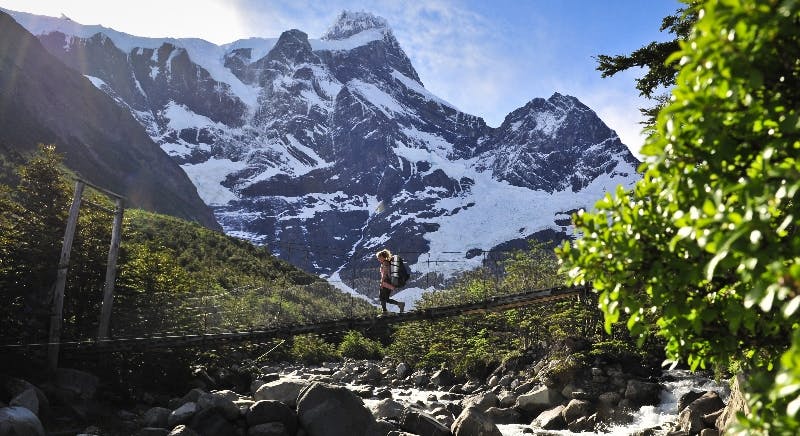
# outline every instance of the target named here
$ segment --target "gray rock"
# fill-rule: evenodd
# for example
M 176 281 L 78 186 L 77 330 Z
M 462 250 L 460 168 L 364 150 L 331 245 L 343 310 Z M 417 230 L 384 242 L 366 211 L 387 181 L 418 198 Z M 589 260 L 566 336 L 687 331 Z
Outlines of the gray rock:
M 33 388 L 28 388 L 11 399 L 8 406 L 14 407 L 15 406 L 24 407 L 28 409 L 36 415 L 39 416 L 39 401 L 36 392 Z
M 502 436 L 502 434 L 494 422 L 487 417 L 482 411 L 474 407 L 468 407 L 460 414 L 451 427 L 453 436 Z
M 362 399 L 343 387 L 333 386 L 321 383 L 312 383 L 301 391 L 297 401 L 297 413 L 300 424 L 305 429 L 309 436 L 356 436 L 365 435 L 376 423 L 375 419 L 369 410 L 365 406 Z
M 293 432 L 289 432 L 285 427 L 283 423 L 279 422 L 271 422 L 254 425 L 248 428 L 247 436 L 292 436 L 296 434 Z
M 405 411 L 401 420 L 401 430 L 421 436 L 450 436 L 451 432 L 449 428 L 440 423 L 433 417 L 419 410 L 412 408 L 405 409 Z
M 224 417 L 219 409 L 212 408 L 198 411 L 192 418 L 189 426 L 195 430 L 201 436 L 239 436 L 239 428 L 232 422 Z
M 680 431 L 684 431 L 693 434 L 697 434 L 708 425 L 704 420 L 704 416 L 721 410 L 725 407 L 724 403 L 716 392 L 707 392 L 699 398 L 690 403 L 677 417 L 675 429 Z
M 596 413 L 587 417 L 583 416 L 578 418 L 574 421 L 567 424 L 568 430 L 574 433 L 587 432 L 593 432 L 597 427 L 599 420 L 598 414 Z
M 373 404 L 369 407 L 373 415 L 377 419 L 400 419 L 405 409 L 405 407 L 400 403 L 391 399 L 384 399 Z
M 261 400 L 254 403 L 247 412 L 246 417 L 246 421 L 249 426 L 254 426 L 267 423 L 276 422 L 282 423 L 286 431 L 292 434 L 296 433 L 298 426 L 298 419 L 295 411 L 285 404 L 278 401 L 270 400 Z
M 138 430 L 135 434 L 135 436 L 169 436 L 170 431 L 164 428 L 156 427 L 145 427 Z
M 37 416 L 30 410 L 24 407 L 8 407 L 0 408 L 0 436 L 44 436 L 45 432 L 41 422 Z
M 518 396 L 515 407 L 524 413 L 531 415 L 536 415 L 545 410 L 551 409 L 554 406 L 564 401 L 563 396 L 556 390 L 543 386 L 527 394 Z
M 448 370 L 443 368 L 435 372 L 431 377 L 431 382 L 437 386 L 442 387 L 447 387 L 452 386 L 455 382 L 455 377 L 453 373 Z
M 54 383 L 58 387 L 70 392 L 79 398 L 85 400 L 92 399 L 96 392 L 99 382 L 98 377 L 86 372 L 73 369 L 63 368 L 58 368 L 55 373 Z
M 49 408 L 49 401 L 42 389 L 22 379 L 14 378 L 13 377 L 5 380 L 4 387 L 7 394 L 12 398 L 17 396 L 28 389 L 32 389 L 36 392 L 38 403 L 39 413 L 45 413 Z
M 516 409 L 512 408 L 503 408 L 491 407 L 486 411 L 486 415 L 493 423 L 498 424 L 516 424 L 522 422 L 522 416 Z
M 541 428 L 545 430 L 563 430 L 567 428 L 567 426 L 562 414 L 564 408 L 563 404 L 540 413 L 531 424 L 531 426 Z
M 234 420 L 240 416 L 240 408 L 231 400 L 231 396 L 224 393 L 214 392 L 216 393 L 205 393 L 198 398 L 197 405 L 200 410 L 205 410 L 212 409 L 217 410 L 226 420 Z M 239 398 L 234 393 L 234 398 Z
M 301 390 L 309 385 L 308 382 L 293 380 L 278 380 L 262 385 L 254 395 L 255 401 L 264 400 L 274 400 L 282 402 L 291 407 L 296 407 L 298 396 Z
M 635 404 L 637 408 L 644 405 L 658 405 L 660 401 L 661 384 L 641 381 L 634 379 L 632 379 L 627 382 L 624 398 Z
M 705 393 L 701 391 L 696 391 L 692 390 L 684 394 L 679 398 L 678 405 L 677 414 L 684 410 L 687 406 L 695 400 L 701 397 Z
M 169 417 L 173 410 L 161 407 L 154 407 L 146 411 L 142 419 L 143 425 L 146 427 L 152 427 L 167 428 L 169 423 Z
M 411 375 L 411 379 L 412 383 L 416 386 L 422 386 L 427 385 L 430 381 L 429 377 L 424 371 L 418 370 Z
M 704 428 L 706 429 L 701 430 L 699 434 L 699 436 L 719 436 L 720 432 L 716 429 L 708 428 Z
M 590 402 L 582 400 L 572 399 L 567 405 L 564 409 L 562 414 L 567 424 L 571 423 L 582 417 L 588 417 L 592 412 L 592 407 Z
M 177 409 L 171 412 L 168 419 L 168 427 L 171 428 L 181 424 L 187 424 L 191 419 L 198 411 L 197 403 L 191 402 L 187 402 L 181 406 Z
M 462 400 L 461 404 L 463 408 L 475 407 L 484 412 L 491 407 L 495 407 L 498 406 L 499 402 L 497 395 L 492 392 L 484 392 L 486 393 L 477 394 L 466 398 Z
M 171 430 L 168 436 L 199 436 L 196 432 L 189 427 L 185 425 L 178 425 Z

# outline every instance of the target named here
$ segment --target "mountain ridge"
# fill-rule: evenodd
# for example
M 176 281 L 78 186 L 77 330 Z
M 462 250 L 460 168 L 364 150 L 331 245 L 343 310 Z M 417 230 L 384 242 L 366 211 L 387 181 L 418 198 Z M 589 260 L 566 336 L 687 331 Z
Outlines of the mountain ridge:
M 311 39 L 299 29 L 288 30 L 276 39 L 247 39 L 220 46 L 194 40 L 145 40 L 151 47 L 135 47 L 134 37 L 110 36 L 128 61 L 127 67 L 110 55 L 81 71 L 106 84 L 105 91 L 114 94 L 108 71 L 133 71 L 125 87 L 135 90 L 137 82 L 148 104 L 140 110 L 120 92 L 116 94 L 157 142 L 185 170 L 227 233 L 269 246 L 282 258 L 368 294 L 374 291 L 363 278 L 373 275 L 371 252 L 382 244 L 417 252 L 480 251 L 552 232 L 568 238 L 570 227 L 562 225 L 566 212 L 588 207 L 618 184 L 630 185 L 638 178 L 635 159 L 613 131 L 577 98 L 555 93 L 549 99 L 535 98 L 511 113 L 494 129 L 480 117 L 465 113 L 425 89 L 421 80 L 384 19 L 367 14 L 343 12 L 326 35 L 334 39 Z M 56 41 L 45 46 L 62 57 L 80 58 L 85 51 L 99 49 L 100 39 L 42 31 L 38 38 Z M 295 259 L 288 246 L 326 245 L 326 250 L 310 250 L 303 258 Z M 411 268 L 419 267 L 420 255 L 410 255 Z M 457 268 L 470 268 L 480 265 L 472 258 Z M 456 272 L 452 267 L 442 267 L 443 276 Z M 192 98 L 187 94 L 196 89 L 206 90 Z

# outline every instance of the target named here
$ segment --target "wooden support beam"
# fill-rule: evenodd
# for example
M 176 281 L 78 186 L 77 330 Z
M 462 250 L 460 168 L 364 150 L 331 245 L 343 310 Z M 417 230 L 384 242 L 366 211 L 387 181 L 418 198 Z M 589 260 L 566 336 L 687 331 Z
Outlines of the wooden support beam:
M 98 339 L 102 340 L 109 337 L 109 330 L 112 311 L 118 256 L 121 238 L 123 214 L 124 212 L 123 199 L 119 196 L 115 202 L 114 219 L 111 238 L 111 242 L 108 257 L 102 306 L 100 320 L 99 324 Z
M 71 250 L 76 228 L 82 195 L 85 185 L 83 181 L 77 180 L 75 187 L 75 191 L 67 222 L 62 248 L 57 271 L 56 283 L 54 287 L 49 331 L 48 356 L 48 368 L 53 371 L 58 368 L 59 346 L 63 316 L 63 311 L 64 293 Z

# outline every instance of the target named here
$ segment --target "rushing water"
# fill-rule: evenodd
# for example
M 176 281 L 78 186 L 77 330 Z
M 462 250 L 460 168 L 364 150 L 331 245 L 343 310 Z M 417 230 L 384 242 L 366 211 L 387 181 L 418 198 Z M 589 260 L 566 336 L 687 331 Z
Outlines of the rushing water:
M 662 383 L 665 388 L 662 392 L 659 406 L 644 406 L 634 414 L 634 420 L 631 424 L 611 426 L 606 433 L 589 432 L 575 433 L 566 430 L 560 431 L 548 431 L 547 434 L 560 435 L 595 435 L 626 436 L 640 430 L 662 427 L 658 434 L 666 434 L 669 429 L 669 425 L 677 419 L 677 407 L 679 398 L 690 391 L 716 391 L 726 403 L 730 392 L 726 386 L 719 384 L 707 377 L 685 370 L 671 370 L 664 372 L 663 380 L 671 380 Z M 426 403 L 430 394 L 441 396 L 443 392 L 412 389 L 393 389 L 393 398 L 399 401 L 411 403 L 418 401 Z M 531 427 L 529 425 L 512 424 L 508 425 L 497 425 L 503 436 L 529 436 Z M 368 404 L 375 400 L 367 400 Z M 528 428 L 528 433 L 523 432 Z

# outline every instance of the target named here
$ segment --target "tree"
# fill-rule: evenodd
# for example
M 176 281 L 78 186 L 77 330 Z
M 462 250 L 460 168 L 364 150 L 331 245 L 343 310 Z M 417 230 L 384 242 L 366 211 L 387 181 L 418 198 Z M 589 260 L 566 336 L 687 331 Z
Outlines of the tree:
M 667 340 L 666 353 L 673 360 L 685 359 L 693 369 L 715 365 L 723 367 L 735 359 L 749 376 L 751 416 L 744 434 L 796 434 L 800 428 L 800 326 L 797 315 L 800 302 L 800 235 L 795 224 L 800 212 L 796 197 L 800 182 L 800 3 L 775 0 L 708 0 L 698 7 L 698 21 L 677 53 L 667 60 L 681 65 L 669 105 L 659 112 L 655 129 L 641 151 L 646 156 L 643 179 L 629 192 L 621 188 L 597 202 L 595 211 L 575 215 L 576 229 L 584 236 L 558 250 L 572 283 L 593 283 L 608 325 L 625 313 L 630 314 L 627 325 L 634 334 L 645 336 L 650 327 Z M 655 327 L 644 321 L 649 314 L 657 318 Z
M 645 124 L 650 126 L 654 124 L 658 110 L 667 103 L 668 94 L 658 92 L 663 88 L 668 88 L 674 85 L 678 70 L 678 63 L 676 59 L 668 60 L 671 55 L 679 50 L 681 41 L 686 40 L 693 25 L 696 21 L 697 17 L 692 5 L 678 10 L 673 14 L 663 18 L 660 31 L 666 31 L 676 37 L 672 40 L 664 42 L 652 42 L 628 55 L 599 55 L 595 58 L 598 63 L 597 68 L 603 78 L 611 76 L 634 67 L 646 67 L 647 71 L 642 77 L 636 80 L 636 87 L 644 97 L 655 100 L 655 106 L 648 108 L 640 108 L 641 113 L 646 116 Z

